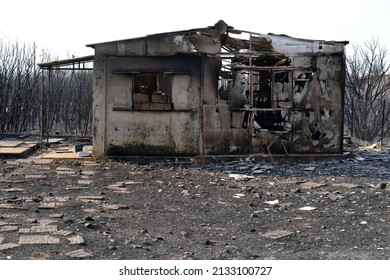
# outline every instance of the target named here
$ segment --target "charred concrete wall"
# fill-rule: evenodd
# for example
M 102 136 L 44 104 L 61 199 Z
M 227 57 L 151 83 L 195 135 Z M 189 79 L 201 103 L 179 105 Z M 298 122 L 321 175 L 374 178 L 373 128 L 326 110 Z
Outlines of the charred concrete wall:
M 329 153 L 342 153 L 345 43 L 338 43 L 298 39 L 280 35 L 249 34 L 249 39 L 234 38 L 232 34 L 242 33 L 220 21 L 212 28 L 154 35 L 142 38 L 104 43 L 95 45 L 94 78 L 94 152 L 96 156 L 113 155 L 191 155 L 269 153 Z
M 200 58 L 191 54 L 184 56 L 179 54 L 168 56 L 181 50 L 188 51 L 185 43 L 181 44 L 179 39 L 174 36 L 171 41 L 166 39 L 163 43 L 160 38 L 155 42 L 140 40 L 130 44 L 119 42 L 104 44 L 95 48 L 94 91 L 94 154 L 98 157 L 109 155 L 195 155 L 201 153 L 200 111 L 199 107 L 201 94 L 200 71 Z M 165 41 L 174 42 L 178 45 L 177 49 L 164 48 Z M 154 87 L 152 92 L 146 92 L 148 86 Z M 148 48 L 152 45 L 158 47 Z M 138 56 L 147 54 L 151 56 Z
M 250 131 L 242 128 L 242 112 L 236 112 L 231 110 L 231 102 L 227 99 L 221 99 L 218 92 L 218 83 L 220 67 L 220 60 L 204 56 L 203 89 L 202 103 L 203 117 L 203 124 L 202 128 L 203 136 L 203 154 L 248 154 L 250 151 L 251 142 Z

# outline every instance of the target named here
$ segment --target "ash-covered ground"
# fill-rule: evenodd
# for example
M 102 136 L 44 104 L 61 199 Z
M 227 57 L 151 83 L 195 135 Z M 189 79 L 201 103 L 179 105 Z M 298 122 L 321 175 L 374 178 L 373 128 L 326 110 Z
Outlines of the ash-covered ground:
M 217 159 L 208 163 L 200 163 L 193 159 L 186 161 L 156 161 L 143 164 L 114 160 L 95 161 L 91 160 L 45 160 L 32 156 L 22 159 L 5 159 L 0 161 L 0 259 L 97 259 L 101 260 L 120 259 L 124 260 L 139 259 L 153 260 L 174 259 L 275 259 L 279 260 L 302 259 L 306 260 L 329 259 L 390 259 L 390 173 L 389 169 L 390 155 L 385 152 L 354 152 L 341 159 L 331 159 L 305 163 L 283 161 L 273 165 L 269 161 L 248 157 L 236 161 L 224 162 Z

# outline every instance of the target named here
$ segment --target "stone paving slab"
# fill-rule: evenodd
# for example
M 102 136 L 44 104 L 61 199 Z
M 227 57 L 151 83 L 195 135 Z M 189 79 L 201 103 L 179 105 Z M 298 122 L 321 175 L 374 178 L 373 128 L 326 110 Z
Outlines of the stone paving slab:
M 76 171 L 69 171 L 71 170 L 67 171 L 65 170 L 63 171 L 56 171 L 58 175 L 75 175 L 76 173 Z
M 37 164 L 49 164 L 53 162 L 53 160 L 51 159 L 45 159 L 33 158 L 33 162 Z
M 58 196 L 54 197 L 43 197 L 43 201 L 46 202 L 65 202 L 70 200 L 70 197 L 68 196 Z
M 67 236 L 73 234 L 73 231 L 65 230 L 60 230 L 52 233 L 54 234 L 63 236 Z
M 309 190 L 321 187 L 327 186 L 327 184 L 325 183 L 306 182 L 303 183 L 299 185 L 301 188 L 305 190 Z
M 67 186 L 69 187 L 66 187 L 66 190 L 70 191 L 75 190 L 82 190 L 89 189 L 89 187 L 85 186 L 73 186 L 75 187 L 71 186 Z
M 49 235 L 22 235 L 19 240 L 19 244 L 58 244 L 60 243 L 60 239 Z
M 80 244 L 85 244 L 84 238 L 82 236 L 78 235 L 74 236 L 67 238 L 69 240 L 69 244 L 73 244 L 71 245 L 75 244 L 78 245 L 76 244 L 82 245 Z
M 25 192 L 25 189 L 21 188 L 18 188 L 14 187 L 16 188 L 1 189 L 0 190 L 0 191 L 5 192 Z
M 47 177 L 46 175 L 32 174 L 30 175 L 26 175 L 25 178 L 28 179 L 46 179 Z
M 76 172 L 76 169 L 67 167 L 58 167 L 57 166 L 56 171 L 71 171 Z
M 13 226 L 7 225 L 9 226 L 1 226 L 0 228 L 0 232 L 9 232 L 16 231 L 20 228 L 17 226 Z
M 15 209 L 16 207 L 14 205 L 10 204 L 0 204 L 0 209 Z
M 57 225 L 48 225 L 42 226 L 38 225 L 40 226 L 32 226 L 31 228 L 31 232 L 34 233 L 38 233 L 51 232 L 55 232 L 59 229 L 57 229 Z
M 85 170 L 81 172 L 82 175 L 86 175 L 90 176 L 95 174 L 96 172 L 97 171 L 89 170 Z
M 102 206 L 105 209 L 109 210 L 113 210 L 128 209 L 129 207 L 129 206 L 122 204 L 106 204 Z
M 261 235 L 264 237 L 266 237 L 272 239 L 278 239 L 283 237 L 288 236 L 293 234 L 293 232 L 286 230 L 273 230 L 275 231 L 271 231 Z
M 80 250 L 77 250 L 66 253 L 66 255 L 71 257 L 74 258 L 84 258 L 93 256 L 93 255 L 87 252 L 83 249 L 78 249 Z
M 58 219 L 59 218 L 63 218 L 64 216 L 64 214 L 62 213 L 54 213 L 49 215 L 50 218 L 54 218 Z
M 19 244 L 11 243 L 7 243 L 3 244 L 0 244 L 0 251 L 1 251 L 14 248 L 16 247 L 20 247 L 20 245 Z
M 99 201 L 104 200 L 104 197 L 102 196 L 79 196 L 75 199 L 85 201 Z
M 40 209 L 54 209 L 58 207 L 60 207 L 64 205 L 64 203 L 60 202 L 50 202 L 46 203 L 42 203 L 37 207 Z
M 56 220 L 50 219 L 42 219 L 38 221 L 39 225 L 41 226 L 45 226 L 50 224 L 56 222 Z
M 91 180 L 78 180 L 78 184 L 81 185 L 88 185 L 93 183 L 95 181 Z
M 21 214 L 17 213 L 2 213 L 1 216 L 3 216 L 5 218 L 17 218 L 21 216 Z
M 31 233 L 31 228 L 20 228 L 19 230 L 19 234 L 26 234 Z

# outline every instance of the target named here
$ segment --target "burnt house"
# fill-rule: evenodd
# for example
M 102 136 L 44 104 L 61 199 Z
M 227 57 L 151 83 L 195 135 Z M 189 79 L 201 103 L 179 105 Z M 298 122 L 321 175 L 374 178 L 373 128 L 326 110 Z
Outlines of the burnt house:
M 133 155 L 158 156 L 229 155 L 264 153 L 281 154 L 328 154 L 343 153 L 343 112 L 345 57 L 345 45 L 349 42 L 339 42 L 293 38 L 285 35 L 265 34 L 239 30 L 221 21 L 210 27 L 150 35 L 138 38 L 86 45 L 94 48 L 93 139 L 95 156 L 129 156 Z

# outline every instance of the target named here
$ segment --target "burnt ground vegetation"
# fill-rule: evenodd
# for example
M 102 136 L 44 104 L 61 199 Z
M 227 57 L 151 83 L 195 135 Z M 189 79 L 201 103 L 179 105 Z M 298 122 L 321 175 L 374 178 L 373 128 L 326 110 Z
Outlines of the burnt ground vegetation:
M 0 259 L 147 259 L 302 259 L 306 260 L 329 259 L 390 259 L 389 221 L 390 217 L 389 167 L 390 157 L 386 152 L 353 153 L 340 159 L 330 159 L 305 163 L 283 161 L 274 165 L 265 159 L 248 157 L 232 161 L 221 161 L 217 158 L 207 163 L 199 163 L 194 159 L 170 161 L 163 160 L 140 163 L 109 159 L 100 161 L 86 160 L 43 160 L 33 155 L 24 159 L 5 159 L 0 161 Z

